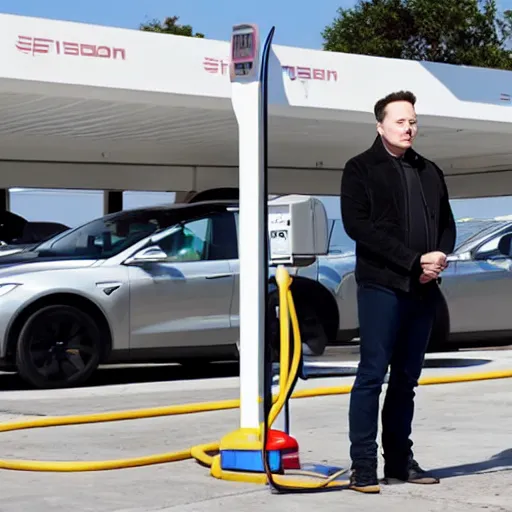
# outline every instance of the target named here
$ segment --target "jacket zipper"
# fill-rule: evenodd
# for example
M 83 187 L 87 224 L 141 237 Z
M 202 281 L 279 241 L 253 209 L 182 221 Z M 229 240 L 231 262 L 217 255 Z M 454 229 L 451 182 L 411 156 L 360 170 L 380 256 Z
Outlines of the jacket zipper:
M 418 172 L 418 177 L 419 181 L 421 194 L 424 208 L 423 211 L 425 223 L 427 234 L 427 247 L 428 251 L 434 250 L 435 246 L 435 241 L 432 237 L 432 233 L 430 227 L 430 222 L 431 216 L 426 200 L 424 193 L 423 186 L 421 182 L 421 178 Z

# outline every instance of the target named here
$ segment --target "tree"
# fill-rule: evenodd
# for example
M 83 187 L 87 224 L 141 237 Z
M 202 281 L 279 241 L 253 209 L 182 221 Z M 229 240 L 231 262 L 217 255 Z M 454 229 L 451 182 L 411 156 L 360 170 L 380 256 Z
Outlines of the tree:
M 198 33 L 193 34 L 193 28 L 189 25 L 178 25 L 177 22 L 180 18 L 176 16 L 165 18 L 163 22 L 155 19 L 145 24 L 140 24 L 140 30 L 144 31 L 161 33 L 200 38 L 205 38 L 204 34 Z
M 506 46 L 512 34 L 512 11 L 505 11 L 500 17 L 495 0 L 359 0 L 352 9 L 338 9 L 338 17 L 322 32 L 325 50 L 377 56 L 506 69 L 512 69 L 512 51 Z

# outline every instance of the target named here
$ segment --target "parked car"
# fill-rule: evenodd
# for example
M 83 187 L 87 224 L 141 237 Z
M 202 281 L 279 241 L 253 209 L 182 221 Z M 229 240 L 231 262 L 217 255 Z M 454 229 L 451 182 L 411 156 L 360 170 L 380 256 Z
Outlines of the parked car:
M 239 317 L 238 204 L 237 199 L 204 201 L 197 199 L 185 203 L 123 211 L 99 218 L 76 228 L 67 230 L 30 249 L 0 258 L 0 367 L 17 370 L 24 379 L 36 387 L 64 387 L 85 383 L 100 363 L 175 361 L 183 363 L 238 358 Z M 503 255 L 504 235 L 512 232 L 512 222 L 494 221 L 481 225 L 459 243 L 454 257 L 458 258 L 445 273 L 442 286 L 447 307 L 440 310 L 431 344 L 451 342 L 455 335 L 508 335 L 512 330 L 507 311 L 511 260 Z M 289 269 L 294 278 L 292 287 L 305 349 L 308 354 L 321 355 L 330 341 L 350 341 L 358 336 L 357 309 L 355 294 L 353 242 L 344 234 L 340 221 L 331 221 L 330 254 L 318 257 L 311 266 Z M 270 279 L 269 311 L 270 343 L 277 353 L 279 337 L 276 309 L 278 305 L 275 283 Z
M 9 211 L 0 211 L 0 257 L 30 249 L 42 242 L 56 235 L 69 229 L 69 227 L 63 224 L 55 222 L 37 221 L 29 221 L 21 216 Z
M 429 345 L 429 350 L 448 350 L 462 345 L 469 346 L 473 345 L 508 344 L 512 336 L 512 317 L 510 313 L 510 298 L 512 294 L 512 261 L 511 254 L 505 252 L 509 238 L 512 234 L 512 221 L 503 219 L 465 220 L 457 222 L 457 241 L 448 269 L 443 272 L 441 283 L 443 298 L 439 305 L 434 326 Z M 342 237 L 345 256 L 338 257 L 333 254 L 319 259 L 320 267 L 318 281 L 325 285 L 328 280 L 338 282 L 337 300 L 340 316 L 338 339 L 345 342 L 360 335 L 357 315 L 356 286 L 354 274 L 355 256 L 349 251 L 353 246 L 349 240 Z M 341 221 L 336 220 L 338 229 L 342 229 Z
M 100 363 L 175 361 L 182 363 L 236 358 L 239 333 L 239 269 L 237 228 L 238 202 L 230 201 L 203 201 L 123 211 L 102 217 L 76 228 L 63 232 L 30 250 L 0 258 L 0 361 L 4 368 L 16 369 L 23 379 L 40 388 L 71 386 L 86 382 Z M 292 286 L 305 348 L 312 354 L 321 355 L 329 339 L 336 337 L 338 317 L 335 296 L 315 279 L 315 270 L 311 268 L 311 277 L 297 275 Z M 278 341 L 276 284 L 271 286 L 269 317 L 272 347 L 277 351 Z

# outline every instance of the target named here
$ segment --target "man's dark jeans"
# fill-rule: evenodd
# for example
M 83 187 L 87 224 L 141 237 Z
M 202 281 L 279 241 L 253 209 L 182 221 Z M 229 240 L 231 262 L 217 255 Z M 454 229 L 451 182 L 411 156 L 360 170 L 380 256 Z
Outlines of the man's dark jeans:
M 387 469 L 395 468 L 399 471 L 405 470 L 408 459 L 412 457 L 412 443 L 410 439 L 414 409 L 414 389 L 418 383 L 435 314 L 436 303 L 440 292 L 436 285 L 421 297 L 371 284 L 359 284 L 358 289 L 358 307 L 360 331 L 360 361 L 355 382 L 351 395 L 349 417 L 351 447 L 350 451 L 353 467 L 363 466 L 376 468 L 379 397 L 384 379 L 390 364 L 390 376 L 382 413 L 382 445 Z

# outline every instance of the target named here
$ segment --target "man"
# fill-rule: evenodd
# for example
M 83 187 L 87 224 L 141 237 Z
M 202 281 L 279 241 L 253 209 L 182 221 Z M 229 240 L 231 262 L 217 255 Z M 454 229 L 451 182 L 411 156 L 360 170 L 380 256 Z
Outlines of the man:
M 384 379 L 390 365 L 388 386 L 382 412 L 382 448 L 384 459 L 384 482 L 391 479 L 419 483 L 438 483 L 437 479 L 425 472 L 413 458 L 411 435 L 414 405 L 414 391 L 419 379 L 440 293 L 438 283 L 440 274 L 447 266 L 446 255 L 454 250 L 456 230 L 442 171 L 432 162 L 419 155 L 411 148 L 418 131 L 415 109 L 416 97 L 410 92 L 403 91 L 390 94 L 376 103 L 374 108 L 378 135 L 371 148 L 349 160 L 344 168 L 341 187 L 341 213 L 346 232 L 356 243 L 356 264 L 355 275 L 358 286 L 358 310 L 360 330 L 360 361 L 350 401 L 349 420 L 352 465 L 351 488 L 363 492 L 381 492 L 377 475 L 377 441 L 379 397 Z

